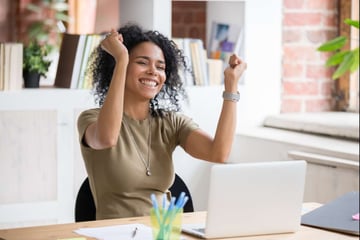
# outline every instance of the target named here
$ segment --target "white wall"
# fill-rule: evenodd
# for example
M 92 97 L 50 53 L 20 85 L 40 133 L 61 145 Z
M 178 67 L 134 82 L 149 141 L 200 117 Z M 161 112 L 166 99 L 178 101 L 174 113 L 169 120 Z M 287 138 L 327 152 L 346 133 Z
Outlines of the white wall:
M 146 29 L 151 29 L 160 31 L 164 35 L 171 37 L 171 0 L 120 0 L 120 24 L 123 25 L 129 22 L 135 22 L 139 24 Z

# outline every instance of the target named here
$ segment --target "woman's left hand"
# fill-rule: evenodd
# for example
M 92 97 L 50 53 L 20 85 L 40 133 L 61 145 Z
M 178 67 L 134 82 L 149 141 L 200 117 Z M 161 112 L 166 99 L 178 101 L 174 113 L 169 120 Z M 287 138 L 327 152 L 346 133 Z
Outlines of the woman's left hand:
M 247 66 L 246 62 L 245 62 L 239 57 L 235 54 L 233 54 L 229 59 L 229 66 L 225 69 L 224 73 L 225 77 L 224 79 L 225 91 L 228 92 L 236 92 L 237 88 L 238 82 L 244 71 L 246 70 Z

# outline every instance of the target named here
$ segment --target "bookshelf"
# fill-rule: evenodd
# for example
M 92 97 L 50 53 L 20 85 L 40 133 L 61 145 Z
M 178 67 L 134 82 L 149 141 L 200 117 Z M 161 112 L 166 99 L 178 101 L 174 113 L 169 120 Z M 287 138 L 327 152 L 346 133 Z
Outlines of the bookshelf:
M 79 150 L 77 139 L 76 120 L 78 115 L 82 110 L 95 106 L 89 90 L 71 89 L 60 89 L 42 86 L 40 89 L 25 89 L 14 91 L 0 92 L 0 132 L 6 135 L 0 141 L 0 152 L 3 157 L 0 166 L 0 181 L 9 183 L 5 190 L 0 192 L 0 228 L 69 222 L 73 221 L 73 212 L 76 193 L 86 174 Z M 248 65 L 244 83 L 239 86 L 241 97 L 238 107 L 238 132 L 243 128 L 260 124 L 265 116 L 279 112 L 281 50 L 281 0 L 266 1 L 260 0 L 234 1 L 233 5 L 241 2 L 244 9 L 233 9 L 237 15 L 226 14 L 236 19 L 240 12 L 245 14 L 240 17 L 245 29 L 244 40 L 246 47 L 243 51 Z M 143 7 L 144 0 L 120 0 L 120 23 L 135 20 L 147 28 L 158 29 L 166 35 L 171 36 L 171 0 L 146 0 L 147 7 Z M 197 121 L 204 130 L 214 134 L 222 102 L 221 95 L 224 86 L 209 86 L 201 87 L 196 86 L 188 88 L 190 104 L 183 110 Z M 181 150 L 177 150 L 174 156 L 176 168 L 186 182 L 191 182 L 189 186 L 194 198 L 195 210 L 205 210 L 207 202 L 206 186 L 209 164 L 191 159 Z M 262 42 L 266 35 L 267 45 Z M 212 17 L 219 17 L 213 13 Z

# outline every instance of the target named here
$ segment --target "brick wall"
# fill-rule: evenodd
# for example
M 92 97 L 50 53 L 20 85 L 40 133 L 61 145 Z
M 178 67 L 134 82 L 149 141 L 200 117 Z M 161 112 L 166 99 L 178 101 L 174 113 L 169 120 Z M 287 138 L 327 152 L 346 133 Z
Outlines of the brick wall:
M 9 0 L 0 0 L 0 42 L 14 41 L 18 40 L 16 38 L 16 22 L 14 18 L 12 16 L 16 15 L 17 4 L 18 5 L 17 1 Z
M 283 0 L 283 68 L 282 81 L 283 85 L 282 106 L 281 105 L 282 112 L 308 112 L 332 110 L 334 106 L 332 99 L 332 93 L 335 85 L 331 77 L 333 69 L 323 66 L 329 54 L 321 53 L 315 50 L 320 44 L 337 36 L 338 32 L 338 11 L 337 13 L 338 0 Z
M 172 1 L 172 36 L 175 37 L 186 38 L 184 37 L 194 38 L 198 38 L 202 39 L 205 47 L 206 47 L 206 1 L 193 1 L 189 2 L 185 1 Z

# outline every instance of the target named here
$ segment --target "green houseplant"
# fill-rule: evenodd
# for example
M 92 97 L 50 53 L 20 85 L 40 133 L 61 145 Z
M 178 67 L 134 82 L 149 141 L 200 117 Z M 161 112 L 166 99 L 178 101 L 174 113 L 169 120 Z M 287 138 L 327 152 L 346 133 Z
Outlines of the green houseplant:
M 41 46 L 40 44 L 35 41 L 30 43 L 26 46 L 24 46 L 23 57 L 23 69 L 24 83 L 26 88 L 34 88 L 39 87 L 40 76 L 46 77 L 49 68 L 51 63 L 51 61 L 47 59 L 48 53 L 49 51 L 46 45 Z
M 330 52 L 335 52 L 326 62 L 326 66 L 331 67 L 338 66 L 332 76 L 333 79 L 337 79 L 348 71 L 351 73 L 357 70 L 359 66 L 359 47 L 349 50 L 344 50 L 342 49 L 346 44 L 348 40 L 346 36 L 340 36 L 324 43 L 318 47 L 317 51 Z M 359 20 L 344 19 L 344 23 L 348 25 L 359 29 Z
M 27 29 L 28 44 L 24 44 L 23 59 L 23 74 L 25 87 L 39 87 L 39 83 L 30 85 L 26 83 L 29 76 L 37 75 L 38 83 L 40 80 L 40 76 L 46 78 L 52 61 L 50 59 L 53 52 L 58 51 L 61 40 L 61 32 L 66 30 L 62 22 L 68 22 L 69 18 L 67 14 L 68 6 L 67 2 L 64 0 L 39 0 L 35 1 L 31 1 L 25 6 L 28 11 L 26 14 L 38 16 L 37 19 L 32 22 Z
M 59 48 L 61 40 L 61 32 L 65 31 L 65 27 L 63 23 L 66 23 L 70 21 L 70 19 L 67 13 L 68 9 L 68 4 L 66 0 L 40 0 L 28 3 L 26 6 L 29 14 L 34 14 L 38 16 L 42 16 L 38 20 L 32 21 L 27 31 L 29 40 L 38 42 L 41 45 L 46 45 L 50 52 Z

